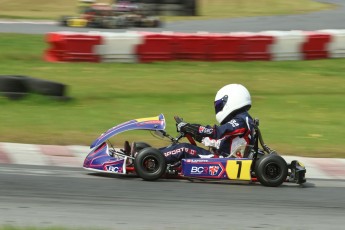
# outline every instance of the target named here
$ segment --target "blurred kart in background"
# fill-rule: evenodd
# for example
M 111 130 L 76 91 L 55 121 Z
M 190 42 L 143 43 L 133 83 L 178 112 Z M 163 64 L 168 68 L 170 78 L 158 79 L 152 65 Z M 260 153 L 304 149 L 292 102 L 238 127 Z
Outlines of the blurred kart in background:
M 85 11 L 79 16 L 62 16 L 59 22 L 60 26 L 77 27 L 82 27 L 103 28 L 115 29 L 118 28 L 124 28 L 128 27 L 126 22 L 125 17 L 116 15 L 114 10 L 110 5 L 98 3 L 99 4 L 94 4 L 89 7 L 85 8 Z
M 80 10 L 80 15 L 76 16 L 62 16 L 59 20 L 58 24 L 62 26 L 75 27 L 81 27 L 102 28 L 115 29 L 119 28 L 140 27 L 161 27 L 162 25 L 161 19 L 157 16 L 149 15 L 144 11 L 137 5 L 133 3 L 127 3 L 121 2 L 120 4 L 116 4 L 94 3 L 83 6 Z

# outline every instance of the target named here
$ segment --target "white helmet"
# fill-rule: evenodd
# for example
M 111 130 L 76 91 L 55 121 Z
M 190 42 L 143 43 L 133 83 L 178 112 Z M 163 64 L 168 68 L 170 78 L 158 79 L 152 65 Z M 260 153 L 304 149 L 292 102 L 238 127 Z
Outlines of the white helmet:
M 251 97 L 249 92 L 243 85 L 237 84 L 230 84 L 221 88 L 216 94 L 214 104 L 217 122 L 218 121 L 221 125 L 225 118 L 226 118 L 232 113 L 237 110 L 247 107 L 248 111 L 251 106 Z

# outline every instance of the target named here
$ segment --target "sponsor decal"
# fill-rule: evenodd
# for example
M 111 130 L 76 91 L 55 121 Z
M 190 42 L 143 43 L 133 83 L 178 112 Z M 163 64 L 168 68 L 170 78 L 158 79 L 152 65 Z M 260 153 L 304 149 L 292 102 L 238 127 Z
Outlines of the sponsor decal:
M 184 151 L 193 156 L 197 155 L 197 154 L 196 150 L 191 149 L 187 148 L 185 148 Z
M 203 174 L 207 174 L 208 170 L 208 167 L 204 166 L 198 166 L 200 167 L 196 166 L 192 166 L 191 168 L 191 172 L 189 173 L 198 175 Z
M 181 148 L 170 151 L 164 153 L 165 158 L 166 157 L 169 157 L 171 155 L 175 155 L 179 153 L 183 152 L 184 148 L 183 147 Z
M 203 127 L 205 126 L 200 126 L 199 129 L 199 133 L 210 134 L 214 133 L 213 132 L 213 129 L 211 128 Z
M 196 150 L 191 149 L 182 147 L 183 148 L 180 148 L 173 150 L 163 153 L 165 157 L 169 157 L 169 156 L 178 154 L 184 152 L 188 153 L 188 154 L 193 156 L 197 155 L 197 154 Z
M 209 166 L 209 174 L 213 176 L 216 175 L 219 169 L 219 166 Z
M 187 162 L 210 162 L 208 160 L 204 159 L 188 159 Z
M 124 160 L 122 160 L 115 162 L 111 162 L 104 164 L 103 168 L 105 172 L 106 171 L 117 173 L 124 173 L 123 164 L 124 164 Z
M 106 165 L 106 170 L 111 172 L 118 173 L 122 173 L 123 171 L 122 172 L 122 167 L 108 165 L 107 167 Z
M 186 176 L 191 176 L 203 178 L 226 178 L 225 172 L 225 168 L 222 164 L 221 162 L 207 162 L 207 160 L 199 160 L 201 161 L 195 160 L 188 160 L 184 166 L 183 167 L 183 174 Z
M 234 127 L 240 126 L 239 125 L 236 120 L 232 119 L 229 123 Z

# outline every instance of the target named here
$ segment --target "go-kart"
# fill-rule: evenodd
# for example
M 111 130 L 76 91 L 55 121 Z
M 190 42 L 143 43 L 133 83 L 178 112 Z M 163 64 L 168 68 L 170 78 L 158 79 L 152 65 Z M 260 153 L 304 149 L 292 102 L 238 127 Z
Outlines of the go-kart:
M 172 164 L 167 164 L 163 155 L 160 150 L 152 147 L 148 143 L 142 142 L 135 142 L 135 153 L 130 154 L 124 149 L 118 147 L 114 147 L 109 140 L 112 137 L 126 131 L 133 130 L 148 130 L 162 138 L 166 138 L 170 139 L 172 145 L 177 144 L 185 136 L 191 144 L 196 145 L 195 140 L 188 134 L 180 132 L 177 137 L 172 137 L 165 131 L 166 123 L 164 115 L 160 114 L 159 116 L 147 118 L 143 118 L 131 120 L 113 127 L 104 133 L 93 142 L 90 146 L 91 150 L 84 161 L 83 167 L 88 170 L 126 175 L 131 174 L 136 175 L 145 180 L 151 181 L 163 178 L 182 178 L 192 180 L 227 180 L 255 182 L 259 182 L 265 186 L 275 187 L 280 185 L 285 182 L 291 182 L 299 184 L 306 182 L 305 176 L 306 170 L 303 164 L 295 160 L 289 164 L 278 154 L 264 143 L 259 127 L 259 120 L 255 118 L 255 142 L 254 146 L 240 146 L 234 151 L 241 151 L 242 156 L 248 156 L 245 158 L 234 158 L 232 153 L 229 157 L 217 158 L 201 158 L 183 159 L 179 162 Z M 176 116 L 175 121 L 179 123 L 183 120 Z

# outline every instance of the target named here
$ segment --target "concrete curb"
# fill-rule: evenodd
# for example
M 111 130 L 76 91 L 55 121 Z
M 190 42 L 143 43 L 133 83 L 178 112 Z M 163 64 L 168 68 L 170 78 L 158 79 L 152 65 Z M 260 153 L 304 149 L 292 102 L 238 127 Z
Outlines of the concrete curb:
M 84 146 L 72 145 L 68 146 L 48 145 L 42 145 L 24 144 L 0 142 L 0 163 L 7 164 L 41 165 L 48 166 L 77 167 L 82 167 L 84 159 L 90 150 L 89 146 Z M 312 158 L 292 156 L 283 156 L 288 163 L 294 160 L 299 160 L 307 167 L 307 178 L 330 179 L 345 179 L 345 159 L 341 158 Z

